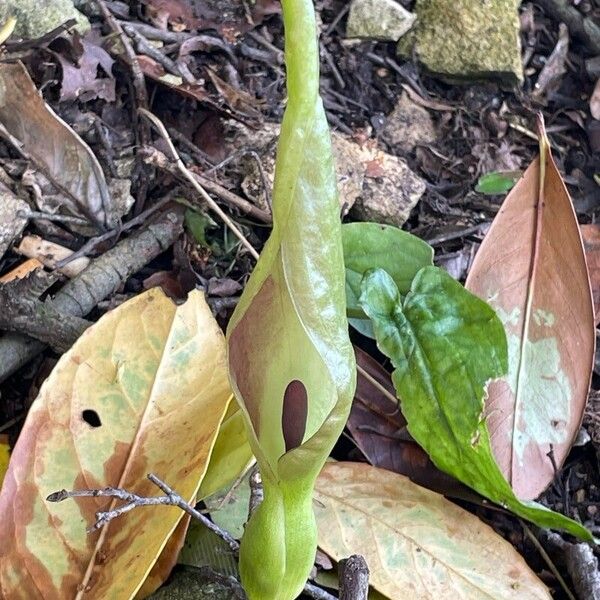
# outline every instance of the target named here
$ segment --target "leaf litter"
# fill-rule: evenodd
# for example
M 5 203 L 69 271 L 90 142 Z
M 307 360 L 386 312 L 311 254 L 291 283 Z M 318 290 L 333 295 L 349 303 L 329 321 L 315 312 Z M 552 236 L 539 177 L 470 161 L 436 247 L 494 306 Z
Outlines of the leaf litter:
M 377 136 L 377 115 L 391 115 L 402 90 L 430 112 L 435 124 L 435 140 L 406 153 L 411 167 L 428 180 L 428 190 L 404 227 L 424 240 L 443 239 L 436 244 L 436 263 L 461 262 L 463 274 L 472 260 L 485 227 L 473 230 L 474 226 L 491 222 L 500 209 L 500 199 L 473 193 L 479 178 L 486 173 L 520 169 L 534 157 L 535 144 L 523 131 L 532 131 L 531 120 L 521 99 L 492 85 L 450 86 L 417 72 L 413 63 L 388 61 L 380 46 L 365 42 L 353 48 L 342 44 L 344 19 L 328 31 L 340 12 L 338 2 L 324 2 L 320 15 L 324 24 L 323 51 L 336 58 L 333 66 L 323 58 L 323 92 L 330 123 L 359 144 Z M 161 53 L 178 63 L 177 45 L 185 41 L 171 36 L 206 34 L 224 43 L 230 55 L 214 46 L 199 47 L 183 58 L 195 81 L 190 85 L 145 54 L 138 54 L 141 63 L 150 65 L 167 86 L 146 81 L 153 96 L 153 107 L 170 128 L 184 135 L 175 141 L 185 163 L 203 173 L 236 150 L 227 144 L 223 116 L 238 118 L 257 128 L 263 118 L 279 123 L 285 99 L 279 60 L 281 27 L 276 7 L 265 1 L 253 7 L 254 27 L 240 10 L 220 13 L 206 3 L 147 0 L 142 12 L 127 19 L 155 28 L 143 35 L 171 35 L 166 41 L 148 38 Z M 150 191 L 149 203 L 174 186 L 176 194 L 190 200 L 190 193 L 168 174 L 157 171 L 150 177 L 133 143 L 139 133 L 132 118 L 130 74 L 124 61 L 110 65 L 102 49 L 119 58 L 107 41 L 98 36 L 90 41 L 89 58 L 102 57 L 103 65 L 86 80 L 80 94 L 73 90 L 80 72 L 71 81 L 62 79 L 61 60 L 79 69 L 87 68 L 85 53 L 78 58 L 76 42 L 44 41 L 30 51 L 36 56 L 55 54 L 44 70 L 30 69 L 30 74 L 49 105 L 92 150 L 107 177 L 131 178 L 133 195 L 139 198 L 145 184 Z M 571 38 L 564 73 L 550 84 L 543 97 L 548 113 L 554 111 L 548 136 L 560 149 L 555 155 L 560 172 L 565 176 L 580 222 L 594 221 L 597 163 L 589 153 L 588 146 L 594 147 L 598 129 L 582 107 L 561 113 L 561 98 L 587 93 L 593 107 L 592 91 L 598 75 L 585 71 L 577 36 Z M 199 282 L 208 289 L 208 281 L 232 280 L 243 287 L 252 263 L 239 252 L 221 226 L 206 230 L 205 244 L 198 244 L 189 233 L 174 243 L 173 251 L 128 280 L 115 296 L 102 302 L 92 319 L 138 293 L 144 280 L 160 269 L 176 273 L 179 298 Z M 590 442 L 570 458 L 543 499 L 550 505 L 593 526 L 596 520 L 592 507 L 599 499 L 597 469 L 593 469 L 593 448 Z M 525 90 L 532 90 L 542 66 L 559 41 L 559 24 L 543 14 L 535 14 L 535 28 L 523 27 L 523 37 L 534 36 L 525 53 L 530 71 L 526 73 Z M 29 387 L 35 387 L 35 370 L 3 385 L 0 409 L 0 425 L 24 415 Z M 27 228 L 75 249 L 91 235 L 59 222 L 30 221 Z M 381 427 L 371 405 L 360 423 L 363 444 L 385 447 L 389 461 L 397 462 L 396 448 L 407 443 L 369 431 L 369 426 Z M 13 148 L 0 148 L 0 177 L 12 187 L 23 180 L 22 159 Z M 539 569 L 535 554 L 520 537 L 516 523 L 492 516 L 486 519 L 511 539 L 528 560 Z M 245 175 L 236 160 L 207 175 L 243 196 L 239 186 Z M 237 300 L 238 288 L 232 284 L 224 296 L 208 296 L 209 303 L 224 324 Z M 260 115 L 243 115 L 236 110 L 238 92 L 256 98 Z M 246 235 L 258 249 L 266 237 L 266 230 L 254 223 L 243 223 Z M 34 198 L 38 185 L 43 199 L 54 193 L 38 172 L 30 192 Z M 4 275 L 21 260 L 10 248 L 0 266 Z M 228 86 L 229 102 L 208 79 L 209 69 Z M 105 99 L 103 89 L 115 85 L 115 101 Z M 371 344 L 358 337 L 359 344 L 377 356 Z M 105 23 L 96 22 L 104 35 L 112 33 Z M 373 178 L 382 177 L 381 169 L 373 164 Z M 193 106 L 185 95 L 195 97 L 201 104 Z M 13 443 L 19 426 L 11 425 Z M 59 102 L 63 87 L 70 95 Z M 95 253 L 102 253 L 107 246 L 98 245 Z M 587 427 L 595 421 L 588 412 Z M 91 99 L 98 88 L 101 98 Z M 370 457 L 374 463 L 385 454 Z M 382 149 L 402 153 L 402 148 Z M 209 139 L 203 132 L 217 132 Z

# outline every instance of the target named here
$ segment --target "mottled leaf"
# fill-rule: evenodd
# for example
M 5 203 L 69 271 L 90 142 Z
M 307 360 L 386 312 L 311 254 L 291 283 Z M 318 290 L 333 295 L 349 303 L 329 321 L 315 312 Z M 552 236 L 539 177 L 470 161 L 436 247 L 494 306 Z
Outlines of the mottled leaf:
M 110 312 L 82 335 L 69 352 L 62 356 L 34 402 L 15 448 L 0 496 L 0 598 L 57 600 L 79 597 L 78 590 L 86 590 L 85 598 L 132 598 L 143 582 L 184 514 L 179 508 L 151 507 L 131 511 L 89 536 L 85 529 L 95 522 L 95 512 L 115 505 L 110 498 L 80 498 L 56 504 L 45 500 L 49 493 L 62 489 L 120 486 L 147 497 L 161 493 L 145 478 L 148 471 L 169 482 L 186 500 L 194 501 L 231 394 L 227 379 L 224 338 L 201 293 L 193 292 L 186 303 L 177 307 L 157 289 L 143 293 Z
M 496 600 L 550 600 L 550 593 L 511 545 L 473 515 L 450 502 L 442 496 L 418 486 L 405 477 L 359 463 L 327 463 L 317 481 L 315 492 L 315 509 L 318 524 L 320 548 L 338 561 L 354 553 L 364 555 L 370 571 L 370 585 L 391 599 L 429 600 L 433 598 L 488 598 Z
M 90 149 L 72 129 L 52 111 L 39 94 L 23 65 L 19 63 L 0 63 L 0 124 L 32 160 L 37 168 L 50 180 L 64 199 L 65 206 L 74 214 L 87 217 L 101 227 L 111 226 L 113 217 L 111 197 L 101 167 Z
M 288 101 L 279 139 L 273 195 L 273 230 L 232 317 L 227 331 L 231 385 L 247 419 L 248 436 L 262 474 L 265 499 L 249 520 L 241 543 L 240 570 L 245 590 L 251 600 L 267 598 L 291 599 L 299 594 L 312 567 L 316 545 L 316 530 L 311 500 L 312 485 L 346 422 L 354 390 L 356 373 L 353 350 L 349 340 L 345 308 L 343 250 L 334 166 L 327 120 L 319 92 L 319 54 L 312 0 L 283 0 L 285 30 Z
M 507 376 L 489 386 L 486 410 L 494 456 L 518 497 L 528 499 L 536 498 L 554 479 L 556 469 L 562 466 L 579 430 L 583 415 L 593 367 L 595 336 L 593 304 L 583 247 L 576 216 L 568 193 L 554 162 L 542 126 L 541 133 L 541 156 L 533 162 L 504 202 L 477 254 L 466 283 L 467 288 L 491 304 L 506 327 L 509 353 L 509 368 Z
M 426 267 L 419 272 L 413 281 L 411 289 L 403 301 L 393 280 L 382 270 L 371 271 L 364 277 L 360 302 L 373 323 L 379 348 L 391 359 L 395 369 L 392 377 L 411 435 L 428 454 L 437 467 L 452 475 L 484 496 L 519 515 L 543 527 L 563 529 L 585 540 L 593 540 L 591 534 L 580 524 L 533 502 L 519 502 L 493 457 L 487 423 L 483 412 L 487 383 L 506 374 L 508 363 L 507 344 L 503 326 L 491 307 L 471 293 L 444 271 L 436 267 Z

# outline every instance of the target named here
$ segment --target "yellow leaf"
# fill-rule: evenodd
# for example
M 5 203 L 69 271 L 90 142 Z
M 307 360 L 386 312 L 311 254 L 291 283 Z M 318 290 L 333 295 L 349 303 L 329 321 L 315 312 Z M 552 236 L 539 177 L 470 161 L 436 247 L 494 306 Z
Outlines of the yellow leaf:
M 17 22 L 16 17 L 10 16 L 4 24 L 0 28 L 0 45 L 4 43 L 10 36 L 13 32 Z
M 364 555 L 370 570 L 370 584 L 389 598 L 409 598 L 413 600 L 436 600 L 442 598 L 458 598 L 506 600 L 550 600 L 550 593 L 512 546 L 476 517 L 437 494 L 413 483 L 407 477 L 360 463 L 327 463 L 318 479 L 315 491 L 315 509 L 319 533 L 319 546 L 336 561 L 353 554 Z
M 10 455 L 10 449 L 8 441 L 8 436 L 4 435 L 0 435 L 0 485 L 1 487 L 6 471 L 7 471 Z
M 88 600 L 133 598 L 185 513 L 174 507 L 144 507 L 127 513 L 91 536 L 85 530 L 95 521 L 95 513 L 115 505 L 110 498 L 80 498 L 56 504 L 46 502 L 47 495 L 60 489 L 122 487 L 147 497 L 162 494 L 145 477 L 151 471 L 174 487 L 186 500 L 193 501 L 203 477 L 219 426 L 227 407 L 231 393 L 227 378 L 224 338 L 201 293 L 193 292 L 186 303 L 177 307 L 156 288 L 134 298 L 108 314 L 86 332 L 58 362 L 31 409 L 13 454 L 0 496 L 0 598 L 58 600 L 84 597 Z
M 246 471 L 254 460 L 245 429 L 244 417 L 237 402 L 232 401 L 229 406 L 227 413 L 221 425 L 211 456 L 207 472 L 202 482 L 198 496 L 199 500 L 210 496 L 231 484 Z

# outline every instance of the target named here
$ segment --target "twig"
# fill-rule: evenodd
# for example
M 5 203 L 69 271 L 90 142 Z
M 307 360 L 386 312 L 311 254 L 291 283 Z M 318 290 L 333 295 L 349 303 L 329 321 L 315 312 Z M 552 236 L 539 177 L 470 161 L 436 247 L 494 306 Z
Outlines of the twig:
M 541 556 L 546 563 L 550 570 L 556 578 L 562 588 L 569 599 L 570 600 L 577 600 L 568 587 L 564 579 L 546 551 L 527 525 L 521 520 L 519 520 L 526 535 L 534 545 Z
M 152 215 L 172 201 L 172 197 L 168 195 L 120 227 L 107 232 L 103 234 L 90 239 L 79 249 L 57 263 L 55 268 L 60 269 L 75 259 L 85 256 L 92 252 L 99 244 L 119 235 L 144 222 Z
M 259 254 L 248 241 L 239 229 L 220 207 L 204 189 L 193 175 L 187 168 L 181 159 L 162 121 L 148 110 L 140 109 L 140 113 L 150 120 L 164 139 L 168 146 L 175 160 L 178 169 L 207 203 L 212 210 L 216 213 L 231 230 L 254 258 L 258 260 Z
M 310 597 L 314 600 L 337 600 L 336 597 L 311 582 L 307 582 L 303 590 L 303 594 Z
M 539 5 L 556 20 L 566 24 L 571 34 L 579 38 L 593 54 L 600 54 L 600 27 L 591 19 L 586 17 L 573 6 L 565 0 L 535 0 Z
M 137 507 L 162 505 L 169 506 L 176 506 L 199 521 L 226 542 L 231 550 L 236 554 L 239 550 L 239 543 L 227 532 L 222 529 L 201 513 L 194 508 L 169 486 L 153 474 L 147 474 L 148 479 L 166 494 L 158 497 L 144 497 L 121 488 L 107 487 L 100 489 L 62 490 L 51 494 L 46 498 L 50 502 L 60 502 L 69 498 L 82 497 L 109 497 L 121 500 L 126 503 L 109 511 L 100 511 L 96 513 L 96 522 L 88 528 L 88 533 L 98 530 L 115 518 Z
M 136 494 L 122 488 L 112 487 L 107 487 L 100 489 L 61 490 L 48 495 L 47 502 L 61 502 L 69 498 L 88 497 L 110 497 L 125 502 L 122 506 L 106 511 L 100 511 L 96 513 L 96 522 L 88 528 L 88 533 L 98 530 L 114 519 L 138 507 L 163 505 L 168 506 L 176 506 L 200 522 L 228 544 L 229 548 L 234 554 L 238 556 L 240 546 L 239 542 L 229 533 L 193 507 L 167 484 L 156 476 L 151 473 L 146 476 L 166 495 L 155 497 L 147 497 Z M 316 600 L 336 600 L 334 596 L 312 583 L 307 582 L 302 593 Z
M 182 77 L 186 82 L 192 84 L 196 83 L 194 77 L 190 80 L 174 61 L 149 43 L 147 39 L 136 29 L 129 26 L 129 24 L 123 24 L 122 27 L 126 34 L 132 38 L 135 42 L 138 52 L 151 58 L 161 65 L 168 72 L 176 76 Z
M 256 151 L 251 149 L 243 148 L 236 152 L 235 152 L 219 163 L 209 168 L 205 173 L 206 176 L 221 169 L 234 160 L 246 156 L 250 156 L 256 163 L 263 187 L 267 204 L 272 211 L 272 203 L 269 183 L 260 157 Z
M 191 175 L 197 180 L 200 185 L 217 196 L 224 202 L 230 206 L 239 209 L 247 216 L 252 217 L 261 222 L 269 224 L 272 222 L 271 214 L 255 206 L 249 202 L 235 194 L 226 188 L 206 177 L 190 171 Z M 183 179 L 188 180 L 168 157 L 157 149 L 151 146 L 147 146 L 141 150 L 145 158 L 146 162 L 175 176 Z
M 119 38 L 123 46 L 126 58 L 125 62 L 130 68 L 135 101 L 132 108 L 132 115 L 135 126 L 135 132 L 136 142 L 138 147 L 146 145 L 150 138 L 150 132 L 146 123 L 138 117 L 137 109 L 147 109 L 149 105 L 144 75 L 130 40 L 123 30 L 120 23 L 113 15 L 106 5 L 105 0 L 95 0 L 104 18 L 111 29 Z M 142 211 L 146 200 L 147 184 L 146 178 L 139 176 L 142 164 L 136 155 L 139 187 L 134 208 L 134 215 Z
M 182 230 L 182 212 L 178 207 L 167 211 L 145 229 L 122 241 L 113 248 L 90 262 L 89 266 L 79 275 L 64 285 L 51 302 L 52 307 L 62 313 L 83 317 L 93 309 L 100 301 L 114 293 L 123 282 L 154 258 L 171 246 Z M 1 382 L 46 348 L 44 344 L 30 337 L 20 334 L 7 333 L 0 338 L 0 382 Z
M 360 555 L 353 555 L 346 559 L 340 560 L 339 567 L 340 571 L 339 576 L 340 589 L 339 600 L 367 600 L 369 589 L 369 570 L 365 559 Z
M 85 226 L 89 226 L 89 221 L 73 216 L 57 214 L 44 213 L 44 212 L 28 210 L 18 211 L 17 216 L 31 220 L 42 220 L 65 223 L 70 223 Z

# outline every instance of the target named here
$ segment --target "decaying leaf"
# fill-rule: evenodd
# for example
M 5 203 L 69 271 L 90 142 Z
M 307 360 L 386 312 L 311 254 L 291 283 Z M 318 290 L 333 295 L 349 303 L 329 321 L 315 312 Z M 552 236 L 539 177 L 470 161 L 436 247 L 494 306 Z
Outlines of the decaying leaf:
M 91 599 L 132 598 L 140 587 L 184 514 L 178 508 L 150 507 L 132 511 L 88 536 L 85 529 L 95 522 L 95 512 L 114 505 L 110 499 L 81 498 L 57 504 L 46 502 L 47 495 L 61 489 L 120 486 L 145 496 L 157 495 L 157 489 L 145 478 L 148 471 L 167 481 L 188 501 L 194 500 L 204 473 L 216 435 L 231 395 L 227 377 L 224 338 L 200 292 L 193 292 L 186 303 L 177 307 L 158 290 L 150 290 L 118 307 L 85 332 L 68 353 L 62 356 L 33 404 L 13 454 L 0 496 L 0 598 L 58 600 L 83 597 Z
M 0 63 L 0 124 L 41 172 L 49 179 L 64 198 L 64 206 L 75 215 L 86 217 L 102 228 L 111 226 L 113 217 L 111 198 L 102 169 L 90 149 L 73 130 L 46 105 L 29 76 L 23 64 Z
M 600 226 L 597 224 L 580 225 L 580 227 L 585 251 L 586 259 L 592 292 L 594 306 L 595 322 L 597 326 L 600 322 Z
M 550 483 L 565 460 L 581 424 L 593 367 L 595 340 L 594 312 L 586 261 L 576 216 L 566 188 L 552 158 L 542 125 L 540 129 L 540 158 L 533 162 L 505 200 L 478 252 L 466 283 L 467 288 L 490 303 L 504 324 L 507 334 L 509 353 L 509 369 L 507 377 L 489 385 L 486 410 L 494 456 L 518 497 L 528 499 L 536 498 Z
M 315 491 L 315 505 L 319 534 L 319 547 L 337 561 L 354 553 L 365 556 L 370 572 L 370 584 L 390 599 L 431 600 L 439 598 L 488 598 L 496 600 L 549 600 L 552 596 L 511 545 L 473 515 L 450 502 L 442 496 L 418 486 L 405 477 L 359 463 L 327 463 L 318 479 Z

